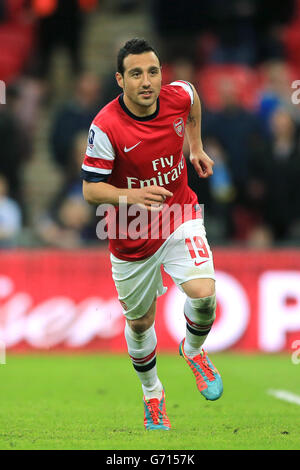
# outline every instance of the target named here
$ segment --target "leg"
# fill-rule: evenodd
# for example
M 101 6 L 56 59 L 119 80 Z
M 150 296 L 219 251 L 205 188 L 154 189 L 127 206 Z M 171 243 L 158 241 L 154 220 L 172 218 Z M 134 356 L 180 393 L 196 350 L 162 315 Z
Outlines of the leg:
M 184 312 L 186 320 L 186 336 L 184 348 L 187 355 L 191 357 L 200 354 L 201 348 L 210 331 L 215 318 L 216 303 L 215 290 L 215 281 L 212 279 L 206 279 L 200 278 L 184 282 L 181 286 L 187 295 L 187 299 L 185 303 Z
M 154 327 L 156 304 L 156 297 L 163 294 L 165 290 L 162 281 L 160 267 L 155 258 L 151 257 L 141 263 L 122 261 L 111 255 L 112 273 L 119 299 L 123 308 L 123 312 L 126 318 L 125 333 L 129 354 L 134 368 L 142 384 L 144 395 L 144 425 L 147 430 L 169 430 L 171 426 L 166 413 L 164 389 L 157 375 L 156 362 L 156 350 L 157 340 Z
M 221 376 L 208 357 L 202 346 L 211 328 L 215 317 L 216 301 L 214 281 L 211 279 L 195 279 L 183 283 L 182 287 L 188 296 L 185 304 L 186 332 L 186 337 L 180 344 L 179 352 L 183 356 L 195 375 L 197 387 L 204 397 L 209 400 L 217 400 L 223 394 L 223 386 Z
M 147 313 L 141 318 L 134 320 L 127 320 L 125 330 L 125 336 L 128 347 L 128 351 L 134 367 L 141 381 L 144 394 L 144 425 L 147 430 L 169 430 L 171 426 L 166 413 L 165 399 L 165 395 L 163 387 L 157 375 L 156 364 L 156 346 L 157 342 L 155 333 L 154 324 L 156 305 L 156 298 Z
M 156 306 L 156 298 L 147 313 L 143 317 L 133 320 L 127 320 L 125 328 L 125 337 L 127 342 L 128 350 L 133 366 L 136 371 L 138 376 L 141 381 L 144 394 L 147 398 L 161 398 L 162 388 L 163 388 L 157 376 L 156 361 L 156 350 L 157 340 L 154 325 Z
M 132 330 L 136 333 L 139 334 L 144 332 L 148 329 L 154 324 L 156 309 L 156 297 L 150 307 L 150 308 L 146 314 L 142 317 L 134 320 L 128 320 L 127 318 L 127 323 Z
M 181 286 L 188 297 L 194 298 L 207 297 L 215 294 L 215 280 L 213 279 L 204 278 L 201 278 L 197 279 L 193 279 L 188 281 L 181 284 Z
M 198 219 L 184 223 L 177 231 L 176 239 L 169 238 L 164 260 L 164 269 L 172 278 L 175 283 L 187 296 L 184 311 L 187 323 L 186 336 L 180 344 L 179 351 L 193 372 L 195 377 L 198 390 L 209 400 L 216 400 L 221 396 L 223 389 L 222 381 L 220 375 L 211 362 L 202 347 L 215 318 L 216 303 L 213 258 L 212 253 L 207 242 L 203 221 Z

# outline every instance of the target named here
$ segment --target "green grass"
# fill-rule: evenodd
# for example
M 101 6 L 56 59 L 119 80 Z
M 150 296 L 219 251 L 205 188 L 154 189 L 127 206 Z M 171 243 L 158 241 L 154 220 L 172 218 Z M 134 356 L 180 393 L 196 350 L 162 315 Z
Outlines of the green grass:
M 106 355 L 40 356 L 7 356 L 7 365 L 0 365 L 0 449 L 79 449 L 132 450 L 149 449 L 153 450 L 240 449 L 300 449 L 300 406 L 279 400 L 265 393 L 269 389 L 284 389 L 300 395 L 300 365 L 293 365 L 289 356 L 252 356 L 228 353 L 212 355 L 212 359 L 222 374 L 224 385 L 224 396 L 216 402 L 208 402 L 197 391 L 192 374 L 185 362 L 178 356 L 158 355 L 158 371 L 166 390 L 168 415 L 173 426 L 170 432 L 146 432 L 143 427 L 143 408 L 140 384 L 127 356 Z

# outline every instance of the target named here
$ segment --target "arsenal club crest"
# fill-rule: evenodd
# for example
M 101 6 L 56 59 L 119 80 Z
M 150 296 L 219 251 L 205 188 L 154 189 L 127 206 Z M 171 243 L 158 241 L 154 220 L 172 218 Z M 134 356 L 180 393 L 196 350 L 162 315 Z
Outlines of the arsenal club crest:
M 175 120 L 173 124 L 175 132 L 176 132 L 178 136 L 183 137 L 184 135 L 184 123 L 183 118 L 179 118 Z

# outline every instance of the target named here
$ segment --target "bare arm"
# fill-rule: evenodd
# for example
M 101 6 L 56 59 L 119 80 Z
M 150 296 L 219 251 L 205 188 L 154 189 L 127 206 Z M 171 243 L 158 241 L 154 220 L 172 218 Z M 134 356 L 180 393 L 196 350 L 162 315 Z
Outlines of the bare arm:
M 214 163 L 210 158 L 204 151 L 201 136 L 201 105 L 199 96 L 193 85 L 191 85 L 193 89 L 194 95 L 194 102 L 192 106 L 187 120 L 186 129 L 186 133 L 188 140 L 190 148 L 190 160 L 199 176 L 205 178 L 213 174 L 212 168 Z
M 85 200 L 89 203 L 99 205 L 97 204 L 108 203 L 114 205 L 118 205 L 120 196 L 128 196 L 126 193 L 126 189 L 121 189 L 117 188 L 110 184 L 103 182 L 98 182 L 96 183 L 84 181 L 83 182 L 83 195 Z
M 186 125 L 186 134 L 188 138 L 191 153 L 196 151 L 203 150 L 203 146 L 201 136 L 201 106 L 200 99 L 197 92 L 192 84 L 191 85 L 193 89 L 194 97 L 194 102 L 190 110 Z
M 95 183 L 83 181 L 83 195 L 85 200 L 91 204 L 102 204 L 106 203 L 114 205 L 119 205 L 120 197 L 127 197 L 127 205 L 138 204 L 143 206 L 150 210 L 156 209 L 165 201 L 166 197 L 170 197 L 174 194 L 164 188 L 159 186 L 149 186 L 136 189 L 118 188 L 110 184 L 102 182 Z

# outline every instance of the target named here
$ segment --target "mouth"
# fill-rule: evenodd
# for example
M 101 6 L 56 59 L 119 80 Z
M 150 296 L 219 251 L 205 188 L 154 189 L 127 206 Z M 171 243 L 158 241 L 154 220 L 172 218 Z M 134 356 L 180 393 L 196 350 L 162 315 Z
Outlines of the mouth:
M 150 98 L 153 94 L 154 93 L 150 90 L 145 90 L 141 92 L 138 94 L 145 98 Z

